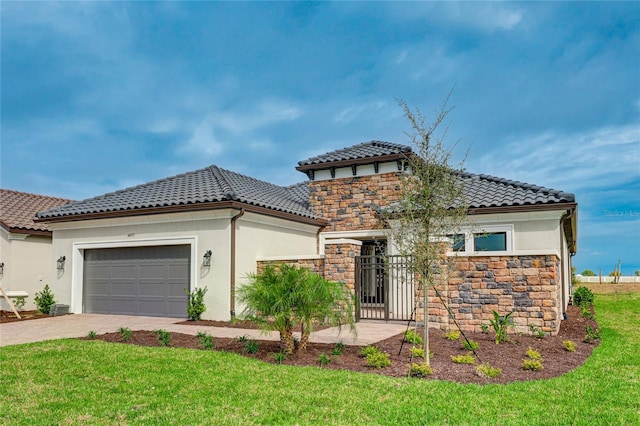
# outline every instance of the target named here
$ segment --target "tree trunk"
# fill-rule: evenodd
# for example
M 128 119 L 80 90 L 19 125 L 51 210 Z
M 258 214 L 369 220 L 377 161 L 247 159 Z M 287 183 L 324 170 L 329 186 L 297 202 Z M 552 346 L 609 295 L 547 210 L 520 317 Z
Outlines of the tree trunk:
M 282 342 L 283 348 L 283 352 L 287 355 L 291 355 L 294 351 L 294 339 L 292 329 L 289 327 L 280 331 L 280 338 Z
M 306 347 L 309 339 L 311 327 L 309 323 L 303 321 L 301 325 L 301 338 L 299 344 L 299 350 L 304 350 Z

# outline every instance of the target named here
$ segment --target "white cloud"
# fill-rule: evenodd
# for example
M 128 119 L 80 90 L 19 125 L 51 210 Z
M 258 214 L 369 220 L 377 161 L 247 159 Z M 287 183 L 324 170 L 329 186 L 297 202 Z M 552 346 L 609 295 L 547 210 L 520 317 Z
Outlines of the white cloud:
M 495 149 L 476 160 L 470 159 L 469 164 L 478 169 L 473 171 L 521 180 L 536 184 L 574 192 L 580 189 L 610 186 L 626 182 L 640 174 L 640 131 L 636 123 L 622 126 L 610 126 L 582 133 L 564 134 L 557 132 L 547 132 L 509 142 L 500 148 Z
M 211 119 L 209 118 L 204 120 L 196 126 L 191 137 L 185 146 L 182 147 L 182 151 L 189 153 L 198 153 L 210 157 L 222 153 L 224 144 L 216 140 L 214 133 L 214 127 Z

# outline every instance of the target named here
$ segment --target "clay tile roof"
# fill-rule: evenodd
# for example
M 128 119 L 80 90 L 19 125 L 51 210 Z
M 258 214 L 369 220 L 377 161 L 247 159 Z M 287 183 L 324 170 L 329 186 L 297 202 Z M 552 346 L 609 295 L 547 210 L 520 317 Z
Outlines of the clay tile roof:
M 61 218 L 81 215 L 131 211 L 138 209 L 143 209 L 193 205 L 226 201 L 235 201 L 316 220 L 315 215 L 308 209 L 308 188 L 306 183 L 283 187 L 259 180 L 212 165 L 205 168 L 132 187 L 38 213 L 38 218 L 43 219 Z
M 400 159 L 405 158 L 412 153 L 411 147 L 404 145 L 394 143 L 379 141 L 370 141 L 342 149 L 333 151 L 298 162 L 297 170 L 302 171 L 317 169 L 325 169 L 338 164 L 342 166 L 352 164 L 356 164 L 371 163 L 377 160 L 392 161 L 396 159 Z
M 73 202 L 73 200 L 34 194 L 4 189 L 0 189 L 0 225 L 9 232 L 18 233 L 27 233 L 50 234 L 51 230 L 47 224 L 43 223 L 33 222 L 38 211 L 49 209 Z
M 482 174 L 474 174 L 466 173 L 461 175 L 464 185 L 467 203 L 470 208 L 503 207 L 518 206 L 575 202 L 575 198 L 574 194 L 564 192 L 535 185 L 519 182 Z

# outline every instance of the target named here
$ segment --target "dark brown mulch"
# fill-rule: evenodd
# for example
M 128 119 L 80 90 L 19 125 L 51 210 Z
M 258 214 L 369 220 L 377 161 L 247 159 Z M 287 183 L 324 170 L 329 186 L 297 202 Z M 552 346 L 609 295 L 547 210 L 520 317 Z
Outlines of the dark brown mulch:
M 2 310 L 4 311 L 0 311 L 0 323 L 7 323 L 12 322 L 29 320 L 43 318 L 49 318 L 51 315 L 40 313 L 35 310 L 23 311 L 19 311 L 21 318 L 17 318 L 12 311 L 6 311 Z
M 260 326 L 256 322 L 248 320 L 241 320 L 237 319 L 232 321 L 204 320 L 189 320 L 177 322 L 176 324 L 181 325 L 190 325 L 205 326 L 220 327 L 242 329 L 260 329 Z M 313 329 L 314 331 L 318 331 L 330 328 L 330 326 L 316 325 Z
M 498 378 L 492 379 L 481 377 L 476 374 L 476 366 L 452 363 L 450 356 L 468 353 L 462 347 L 460 341 L 449 341 L 444 338 L 444 332 L 437 330 L 430 330 L 430 349 L 434 354 L 431 362 L 434 372 L 429 378 L 466 383 L 505 383 L 555 377 L 575 369 L 584 363 L 598 342 L 591 344 L 582 342 L 585 332 L 585 325 L 597 326 L 595 322 L 580 317 L 578 309 L 571 306 L 568 310 L 569 320 L 563 321 L 559 334 L 538 339 L 528 335 L 511 335 L 511 342 L 495 345 L 493 334 L 467 333 L 467 337 L 479 343 L 479 348 L 476 353 L 482 363 L 488 363 L 493 367 L 501 368 L 502 372 Z M 330 355 L 335 345 L 329 344 L 310 343 L 306 351 L 296 353 L 285 360 L 283 364 L 301 366 L 319 366 L 318 358 L 323 353 L 332 359 L 330 364 L 321 368 L 349 370 L 398 377 L 406 376 L 411 344 L 405 344 L 399 356 L 398 353 L 403 339 L 401 334 L 375 344 L 378 348 L 389 354 L 392 363 L 390 367 L 377 369 L 366 366 L 365 359 L 360 356 L 360 347 L 345 345 L 342 355 Z M 276 342 L 259 340 L 259 351 L 255 354 L 244 353 L 245 344 L 236 339 L 222 338 L 215 338 L 215 350 L 230 352 L 271 363 L 275 363 L 274 354 L 280 351 L 280 343 Z M 540 352 L 543 358 L 544 369 L 536 372 L 522 370 L 521 365 L 529 346 Z M 199 339 L 195 336 L 172 332 L 172 347 L 202 349 Z M 150 331 L 134 331 L 128 344 L 148 346 L 160 346 L 156 335 Z M 108 333 L 95 338 L 108 342 L 121 342 L 120 333 Z M 576 351 L 572 353 L 563 349 L 562 340 L 572 340 L 576 346 Z

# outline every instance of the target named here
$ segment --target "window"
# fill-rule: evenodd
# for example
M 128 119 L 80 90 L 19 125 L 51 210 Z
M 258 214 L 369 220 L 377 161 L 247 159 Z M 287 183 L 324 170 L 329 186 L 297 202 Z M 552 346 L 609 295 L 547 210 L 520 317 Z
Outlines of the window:
M 507 251 L 507 232 L 491 232 L 489 233 L 474 233 L 474 243 L 475 251 Z
M 465 242 L 465 238 L 466 238 L 464 234 L 450 234 L 452 235 L 447 235 L 447 237 L 453 240 L 453 251 L 458 252 L 462 252 L 466 251 Z

